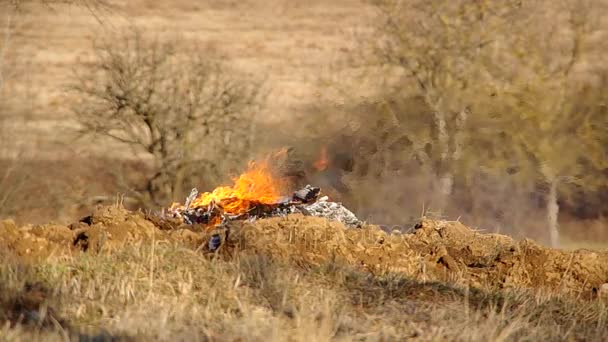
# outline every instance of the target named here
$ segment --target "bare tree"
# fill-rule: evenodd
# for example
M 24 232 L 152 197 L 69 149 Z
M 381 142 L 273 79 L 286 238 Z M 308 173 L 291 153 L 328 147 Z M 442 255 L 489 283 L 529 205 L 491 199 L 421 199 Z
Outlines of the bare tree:
M 564 184 L 579 182 L 588 189 L 592 189 L 590 178 L 584 176 L 588 171 L 580 170 L 584 164 L 595 165 L 601 170 L 607 166 L 605 155 L 605 140 L 599 138 L 608 132 L 608 116 L 606 112 L 606 97 L 604 89 L 608 72 L 601 60 L 605 50 L 606 33 L 604 19 L 608 9 L 608 4 L 598 1 L 577 1 L 565 0 L 556 3 L 548 9 L 544 2 L 531 2 L 524 5 L 527 15 L 513 22 L 509 34 L 504 37 L 503 66 L 497 69 L 510 80 L 504 86 L 504 101 L 510 107 L 506 112 L 505 126 L 514 140 L 513 149 L 520 150 L 547 188 L 546 197 L 547 230 L 551 246 L 558 247 L 560 238 L 558 226 L 559 206 L 559 193 Z M 561 16 L 564 20 L 554 21 Z
M 152 170 L 143 187 L 136 187 L 128 181 L 123 184 L 128 194 L 135 196 L 145 205 L 166 205 L 168 200 L 182 195 L 184 182 L 194 183 L 196 177 L 208 180 L 247 159 L 252 144 L 254 114 L 261 103 L 260 84 L 237 77 L 223 65 L 194 51 L 180 50 L 179 44 L 173 41 L 152 39 L 146 37 L 135 29 L 127 33 L 107 39 L 96 45 L 95 59 L 85 73 L 77 74 L 77 82 L 72 89 L 83 97 L 75 109 L 81 127 L 80 132 L 87 136 L 94 135 L 116 142 L 134 156 L 142 157 Z
M 490 47 L 498 31 L 503 30 L 508 20 L 518 9 L 517 1 L 493 2 L 477 1 L 377 0 L 373 2 L 378 10 L 376 54 L 384 64 L 398 67 L 405 71 L 408 78 L 407 82 L 413 81 L 417 89 L 409 94 L 401 94 L 405 97 L 419 94 L 429 108 L 431 137 L 423 142 L 430 153 L 418 153 L 418 158 L 431 165 L 437 177 L 438 191 L 445 200 L 452 192 L 454 181 L 454 169 L 464 155 L 465 131 L 470 122 L 472 106 L 478 102 L 479 92 L 490 92 L 479 85 L 487 84 L 488 74 L 486 61 L 491 54 Z M 418 147 L 419 152 L 424 150 L 424 145 Z
M 464 180 L 479 169 L 509 177 L 508 183 L 527 188 L 531 180 L 538 187 L 545 186 L 547 234 L 552 245 L 557 247 L 559 239 L 558 221 L 560 192 L 573 182 L 593 192 L 592 180 L 584 174 L 592 167 L 599 171 L 605 168 L 605 139 L 607 127 L 605 84 L 606 16 L 608 3 L 602 0 L 518 1 L 460 1 L 374 0 L 380 15 L 377 21 L 377 34 L 374 38 L 376 54 L 384 64 L 401 71 L 407 76 L 397 87 L 396 98 L 421 97 L 429 111 L 405 109 L 394 112 L 402 128 L 418 127 L 416 131 L 409 129 L 407 133 L 414 157 L 429 165 L 437 180 L 437 191 L 445 196 L 451 194 L 454 180 Z

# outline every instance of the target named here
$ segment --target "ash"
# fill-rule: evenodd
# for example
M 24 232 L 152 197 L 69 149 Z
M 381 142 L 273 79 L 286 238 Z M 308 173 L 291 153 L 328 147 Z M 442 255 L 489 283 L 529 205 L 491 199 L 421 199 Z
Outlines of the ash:
M 317 200 L 316 202 L 302 206 L 300 212 L 306 215 L 312 216 L 323 217 L 329 220 L 338 221 L 349 227 L 362 227 L 362 222 L 354 214 L 340 203 L 329 201 L 327 195 Z

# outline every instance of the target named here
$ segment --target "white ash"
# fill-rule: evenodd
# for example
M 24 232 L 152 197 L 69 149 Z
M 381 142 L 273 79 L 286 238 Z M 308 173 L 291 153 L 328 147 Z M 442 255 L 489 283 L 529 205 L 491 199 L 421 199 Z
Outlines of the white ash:
M 303 213 L 306 215 L 321 217 L 331 220 L 338 221 L 350 227 L 361 227 L 362 223 L 354 214 L 340 203 L 328 201 L 328 196 L 320 197 L 316 202 L 310 204 L 306 204 L 301 207 Z

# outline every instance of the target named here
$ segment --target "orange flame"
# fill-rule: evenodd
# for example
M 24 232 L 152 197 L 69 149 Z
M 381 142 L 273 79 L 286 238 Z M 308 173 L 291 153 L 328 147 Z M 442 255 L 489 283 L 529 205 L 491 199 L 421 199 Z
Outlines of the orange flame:
M 256 205 L 263 204 L 275 204 L 281 199 L 287 187 L 287 182 L 274 176 L 270 166 L 270 162 L 268 158 L 260 162 L 250 162 L 248 166 L 248 170 L 233 180 L 234 184 L 231 186 L 222 186 L 218 187 L 211 192 L 205 192 L 198 195 L 190 204 L 190 208 L 208 207 L 212 202 L 219 206 L 226 213 L 236 215 L 245 213 Z M 183 208 L 180 204 L 174 203 L 171 207 L 172 209 Z M 271 156 L 275 158 L 280 157 L 281 153 Z
M 328 157 L 327 148 L 324 144 L 321 148 L 319 158 L 313 163 L 313 167 L 318 171 L 322 171 L 326 169 L 327 169 L 329 162 Z

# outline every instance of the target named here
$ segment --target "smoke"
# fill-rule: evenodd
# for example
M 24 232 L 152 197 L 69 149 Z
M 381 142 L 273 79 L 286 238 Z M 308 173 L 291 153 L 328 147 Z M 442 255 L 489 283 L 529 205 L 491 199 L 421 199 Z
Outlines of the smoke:
M 395 114 L 392 118 L 375 102 L 365 102 L 346 107 L 318 106 L 302 111 L 302 115 L 287 121 L 279 123 L 281 132 L 260 140 L 259 147 L 267 150 L 284 146 L 288 147 L 287 167 L 284 172 L 292 178 L 295 187 L 311 184 L 322 188 L 324 193 L 335 201 L 341 202 L 363 220 L 390 228 L 396 227 L 404 230 L 414 225 L 422 215 L 460 221 L 488 232 L 494 232 L 520 237 L 529 237 L 544 241 L 544 229 L 542 191 L 537 187 L 536 180 L 522 181 L 516 178 L 518 174 L 510 169 L 500 173 L 486 172 L 481 165 L 473 165 L 463 171 L 450 170 L 456 175 L 451 193 L 446 197 L 438 185 L 438 177 L 434 164 L 422 159 L 416 152 L 434 153 L 425 142 L 423 133 L 417 136 L 421 138 L 417 142 L 415 133 L 423 131 L 425 109 L 416 98 L 394 102 Z M 421 115 L 419 122 L 409 122 L 404 119 Z M 280 130 L 275 126 L 262 128 L 276 133 Z M 416 146 L 421 146 L 422 151 L 416 151 Z

